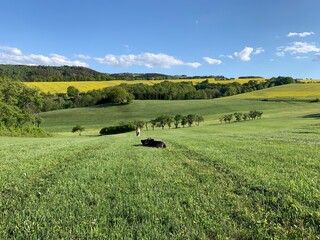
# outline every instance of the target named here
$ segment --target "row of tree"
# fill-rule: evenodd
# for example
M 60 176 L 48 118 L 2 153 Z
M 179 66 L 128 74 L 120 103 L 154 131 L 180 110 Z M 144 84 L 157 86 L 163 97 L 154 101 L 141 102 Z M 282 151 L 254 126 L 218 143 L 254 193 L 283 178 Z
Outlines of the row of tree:
M 72 86 L 68 87 L 67 94 L 43 94 L 44 101 L 43 104 L 42 111 L 47 111 L 66 108 L 91 106 L 95 105 L 109 103 L 116 104 L 131 103 L 132 99 L 143 100 L 178 100 L 201 99 L 207 99 L 223 97 L 258 90 L 265 88 L 292 83 L 296 81 L 289 77 L 279 77 L 277 78 L 272 78 L 263 82 L 252 80 L 242 85 L 236 82 L 223 84 L 210 83 L 206 80 L 195 85 L 190 82 L 180 82 L 166 81 L 153 85 L 141 84 L 122 84 L 118 86 L 84 92 L 81 92 L 76 88 Z
M 204 120 L 203 116 L 192 114 L 185 115 L 178 114 L 174 116 L 164 114 L 156 118 L 148 121 L 136 120 L 132 122 L 126 123 L 121 121 L 118 126 L 112 126 L 106 127 L 101 129 L 99 133 L 103 135 L 122 133 L 132 131 L 139 128 L 142 129 L 145 127 L 148 132 L 150 124 L 153 131 L 156 127 L 164 129 L 166 125 L 170 130 L 173 126 L 179 129 L 180 125 L 184 128 L 187 124 L 190 128 L 195 122 L 199 126 Z M 78 133 L 80 137 L 82 132 L 85 131 L 85 126 L 77 125 L 72 128 L 72 133 Z
M 156 127 L 158 127 L 164 129 L 166 125 L 169 129 L 172 127 L 178 128 L 181 126 L 184 128 L 187 124 L 190 128 L 194 123 L 196 123 L 198 127 L 200 123 L 204 121 L 204 120 L 203 116 L 192 114 L 184 115 L 178 114 L 174 116 L 164 114 L 154 119 L 152 119 L 148 121 L 140 121 L 136 120 L 132 123 L 134 124 L 136 128 L 146 128 L 146 130 L 150 130 L 149 129 L 150 124 L 153 131 Z
M 134 95 L 135 99 L 144 100 L 177 100 L 200 99 L 207 99 L 216 98 L 235 95 L 238 94 L 262 89 L 285 84 L 293 83 L 296 81 L 290 77 L 278 77 L 276 78 L 272 78 L 265 81 L 261 81 L 251 80 L 247 83 L 243 84 L 236 82 L 220 84 L 222 83 L 211 83 L 207 80 L 204 81 L 195 85 L 190 82 L 180 82 L 178 83 L 170 81 L 171 82 L 167 81 L 153 85 L 139 84 L 122 84 L 121 86 L 127 90 L 130 93 Z
M 261 119 L 263 113 L 262 111 L 252 110 L 247 113 L 235 112 L 237 113 L 222 115 L 224 116 L 219 117 L 219 121 L 220 121 L 222 125 L 223 122 L 228 123 L 230 123 L 233 119 L 233 118 L 238 122 L 242 121 L 243 120 L 245 121 L 250 120 Z
M 119 86 L 110 87 L 102 89 L 85 92 L 81 92 L 73 86 L 69 86 L 66 94 L 54 94 L 46 93 L 48 94 L 43 93 L 43 102 L 42 111 L 48 111 L 60 109 L 64 109 L 76 107 L 84 107 L 91 106 L 108 103 L 113 104 L 127 104 L 131 103 L 134 98 L 135 97 L 125 89 Z

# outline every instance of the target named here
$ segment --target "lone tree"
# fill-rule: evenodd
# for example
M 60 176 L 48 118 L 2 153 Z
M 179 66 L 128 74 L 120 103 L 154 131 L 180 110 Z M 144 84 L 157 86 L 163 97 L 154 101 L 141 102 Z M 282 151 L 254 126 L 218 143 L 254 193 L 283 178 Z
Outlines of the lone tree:
M 80 134 L 78 135 L 81 136 L 81 134 L 85 129 L 85 127 L 78 125 L 76 125 L 76 126 L 72 128 L 72 133 L 78 132 L 76 133 Z

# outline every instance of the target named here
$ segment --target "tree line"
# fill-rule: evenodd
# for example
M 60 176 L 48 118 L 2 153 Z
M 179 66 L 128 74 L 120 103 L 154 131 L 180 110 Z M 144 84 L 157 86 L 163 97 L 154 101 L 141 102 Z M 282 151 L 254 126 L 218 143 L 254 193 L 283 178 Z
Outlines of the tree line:
M 154 85 L 138 84 L 124 84 L 120 85 L 133 95 L 135 99 L 144 100 L 177 100 L 200 99 L 207 99 L 216 98 L 234 95 L 253 91 L 280 85 L 293 83 L 296 81 L 290 77 L 279 77 L 275 78 L 272 78 L 265 81 L 261 81 L 251 80 L 247 83 L 243 84 L 236 82 L 220 84 L 222 83 L 210 83 L 207 79 L 195 85 L 190 82 L 179 82 L 165 81 Z
M 164 129 L 166 125 L 170 130 L 173 126 L 175 128 L 179 128 L 180 126 L 184 128 L 187 124 L 190 128 L 193 124 L 195 124 L 199 127 L 200 123 L 204 121 L 204 120 L 203 116 L 195 114 L 190 114 L 184 115 L 178 114 L 174 116 L 173 116 L 165 114 L 162 115 L 157 117 L 153 119 L 146 121 L 136 120 L 132 123 L 136 128 L 140 128 L 142 129 L 145 127 L 148 131 L 150 127 L 153 131 L 156 128 L 160 128 Z
M 252 80 L 244 84 L 240 84 L 236 82 L 223 84 L 215 83 L 211 83 L 207 80 L 194 85 L 190 82 L 180 82 L 166 81 L 152 85 L 142 84 L 122 84 L 118 86 L 101 89 L 93 90 L 86 92 L 81 92 L 73 86 L 68 87 L 67 94 L 42 94 L 44 99 L 42 111 L 47 111 L 66 108 L 83 107 L 109 103 L 114 104 L 118 104 L 131 103 L 133 99 L 140 100 L 180 100 L 203 99 L 209 99 L 235 95 L 238 94 L 262 89 L 295 82 L 295 80 L 290 77 L 278 77 L 276 78 L 272 78 L 263 82 Z
M 228 123 L 230 123 L 233 119 L 233 118 L 238 122 L 242 121 L 243 120 L 245 121 L 250 120 L 261 119 L 263 113 L 262 111 L 252 110 L 247 113 L 236 112 L 236 113 L 231 114 L 227 114 L 219 117 L 219 120 L 222 125 L 223 122 Z
M 207 78 L 228 79 L 223 76 L 194 76 L 190 77 L 185 75 L 169 75 L 157 73 L 113 73 L 115 74 L 102 73 L 85 67 L 69 66 L 36 66 L 20 65 L 0 64 L 0 78 L 7 78 L 15 81 L 36 82 L 53 82 L 62 81 L 66 82 L 71 81 L 97 81 L 120 80 L 156 80 L 179 79 Z

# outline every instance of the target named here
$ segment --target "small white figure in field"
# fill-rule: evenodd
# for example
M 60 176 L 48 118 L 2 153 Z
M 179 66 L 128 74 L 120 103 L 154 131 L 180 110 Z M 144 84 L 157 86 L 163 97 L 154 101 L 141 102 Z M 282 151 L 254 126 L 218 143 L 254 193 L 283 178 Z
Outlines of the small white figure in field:
M 141 130 L 139 126 L 136 130 L 136 136 L 139 137 L 141 133 Z

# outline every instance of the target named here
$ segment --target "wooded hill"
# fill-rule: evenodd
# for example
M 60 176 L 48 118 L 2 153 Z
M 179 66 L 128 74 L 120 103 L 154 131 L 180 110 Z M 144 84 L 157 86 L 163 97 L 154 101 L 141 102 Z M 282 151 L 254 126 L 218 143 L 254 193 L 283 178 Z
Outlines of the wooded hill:
M 113 74 L 103 73 L 93 70 L 89 68 L 82 67 L 68 66 L 38 66 L 16 65 L 10 65 L 0 64 L 0 78 L 6 78 L 11 80 L 29 82 L 59 82 L 78 81 L 95 81 L 118 80 L 160 80 L 173 79 L 202 78 L 207 79 L 205 78 L 227 79 L 223 76 L 195 76 L 189 77 L 185 75 L 168 75 L 156 73 L 117 73 Z

